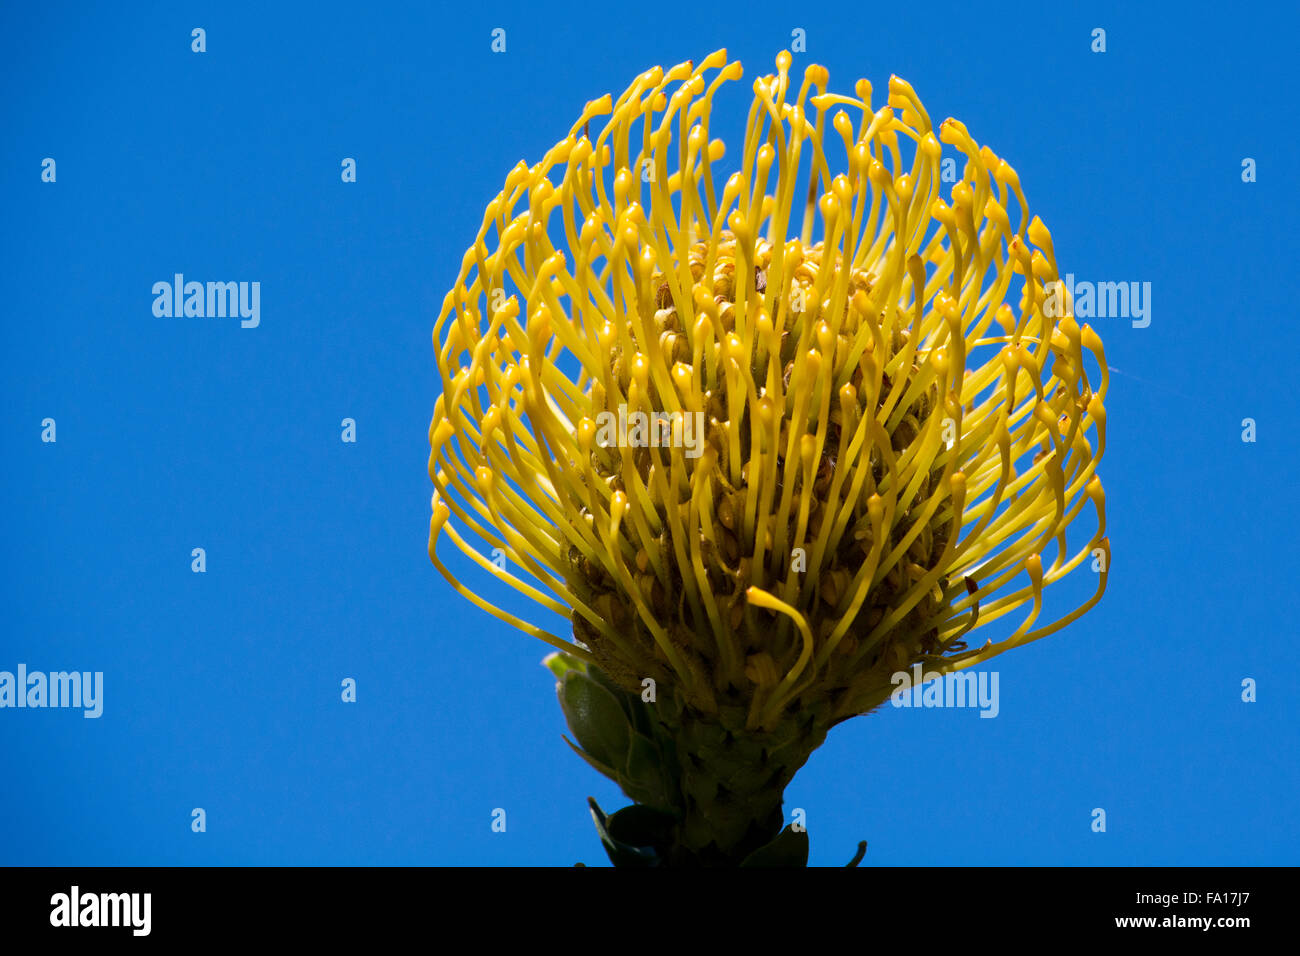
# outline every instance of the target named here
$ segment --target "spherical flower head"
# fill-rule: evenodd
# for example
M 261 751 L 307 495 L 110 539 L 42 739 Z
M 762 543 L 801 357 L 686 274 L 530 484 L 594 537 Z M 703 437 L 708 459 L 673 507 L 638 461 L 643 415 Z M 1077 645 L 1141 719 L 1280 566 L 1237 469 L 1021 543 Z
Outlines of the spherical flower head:
M 708 133 L 716 91 L 743 72 L 722 50 L 699 63 L 646 71 L 618 98 L 591 101 L 566 136 L 535 165 L 518 164 L 491 204 L 433 332 L 443 390 L 430 427 L 433 504 L 429 555 L 458 590 L 493 614 L 590 664 L 630 691 L 650 680 L 683 711 L 741 733 L 778 734 L 790 723 L 819 731 L 883 702 L 913 663 L 938 674 L 968 667 L 1063 628 L 1101 598 L 1110 560 L 1098 466 L 1104 449 L 1107 367 L 1098 334 L 1072 319 L 1047 228 L 1030 213 L 1016 172 L 952 118 L 935 127 L 910 85 L 894 76 L 879 108 L 865 79 L 849 95 L 827 92 L 827 70 L 811 65 L 795 89 L 788 52 L 754 86 L 742 150 L 728 176 L 725 147 Z M 435 549 L 444 533 L 471 561 L 572 623 L 572 643 L 498 608 L 451 576 Z M 1075 570 L 1097 575 L 1095 594 L 1076 609 L 1042 622 L 1045 590 Z M 1067 530 L 1089 502 L 1097 513 L 1087 538 L 1067 544 Z M 973 639 L 996 627 L 998 642 Z

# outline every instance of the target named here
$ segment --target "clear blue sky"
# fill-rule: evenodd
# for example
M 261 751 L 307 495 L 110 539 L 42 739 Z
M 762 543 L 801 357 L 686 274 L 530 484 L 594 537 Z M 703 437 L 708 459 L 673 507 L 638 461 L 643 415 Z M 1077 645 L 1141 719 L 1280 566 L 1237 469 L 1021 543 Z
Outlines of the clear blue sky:
M 1002 696 L 997 720 L 966 710 L 885 710 L 838 727 L 789 789 L 787 806 L 806 809 L 814 864 L 843 863 L 866 837 L 869 864 L 1244 864 L 1297 862 L 1297 666 L 1294 652 L 1297 544 L 1296 234 L 1295 11 L 1222 15 L 1195 4 L 911 6 L 721 4 L 629 7 L 620 15 L 508 5 L 73 4 L 7 5 L 0 18 L 3 315 L 0 669 L 103 671 L 104 715 L 95 721 L 65 710 L 0 710 L 0 864 L 602 864 L 584 797 L 619 807 L 619 793 L 568 750 L 543 648 L 455 596 L 428 561 L 427 427 L 438 389 L 429 331 L 487 203 L 518 159 L 533 161 L 565 133 L 585 101 L 623 89 L 638 71 L 728 48 L 747 68 L 725 103 L 743 110 L 749 84 L 802 27 L 810 59 L 829 67 L 833 88 L 903 75 L 937 117 L 954 115 L 1014 165 L 1067 270 L 1084 279 L 1152 282 L 1151 326 L 1099 319 L 1113 376 L 1104 475 L 1115 564 L 1104 602 L 1068 631 L 996 660 Z M 180 272 L 193 279 L 260 281 L 261 322 L 154 317 L 152 284 Z M 492 28 L 507 29 L 507 53 L 489 51 Z M 340 182 L 342 158 L 357 159 L 358 182 Z M 1107 833 L 1091 832 L 1092 808 L 1107 809 Z M 206 29 L 207 53 L 191 53 L 192 28 Z M 356 419 L 356 444 L 339 440 L 343 417 Z M 1258 182 L 1242 183 L 1242 158 L 1257 160 Z M 357 703 L 339 700 L 344 677 L 357 680 Z M 191 573 L 194 547 L 206 548 L 207 573 Z M 1089 50 L 1094 27 L 1107 30 L 1107 52 Z M 1240 701 L 1245 677 L 1258 681 L 1258 702 Z M 194 807 L 207 811 L 207 833 L 190 831 Z M 57 443 L 40 441 L 44 418 L 56 419 Z M 57 182 L 41 182 L 43 158 L 56 159 Z M 1240 440 L 1245 417 L 1257 420 L 1258 441 Z M 508 811 L 504 835 L 489 827 L 496 807 Z

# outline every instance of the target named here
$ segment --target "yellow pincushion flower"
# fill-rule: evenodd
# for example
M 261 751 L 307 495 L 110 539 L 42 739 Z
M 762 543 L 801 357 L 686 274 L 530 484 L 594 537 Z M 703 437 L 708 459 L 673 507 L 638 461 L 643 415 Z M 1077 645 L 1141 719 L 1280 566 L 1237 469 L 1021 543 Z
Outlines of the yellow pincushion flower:
M 656 681 L 656 717 L 687 750 L 717 730 L 715 744 L 777 767 L 778 791 L 835 722 L 871 710 L 891 694 L 891 676 L 922 660 L 930 673 L 960 670 L 1060 629 L 1090 608 L 1104 592 L 1110 555 L 1097 465 L 1105 445 L 1106 363 L 1097 333 L 1046 302 L 1061 289 L 1049 230 L 1028 209 L 1016 172 L 952 118 L 935 127 L 909 84 L 891 77 L 886 104 L 873 108 L 871 84 L 860 79 L 852 96 L 827 92 L 827 70 L 810 65 L 796 91 L 784 51 L 775 74 L 756 79 L 739 167 L 724 178 L 725 147 L 708 133 L 715 92 L 743 71 L 720 50 L 699 63 L 646 71 L 618 98 L 591 101 L 566 136 L 533 167 L 520 162 L 491 203 L 433 332 L 443 390 L 430 427 L 434 492 L 429 555 L 453 586 L 485 609 L 590 666 L 630 693 Z M 442 534 L 487 572 L 572 622 L 574 643 L 497 608 L 451 576 L 435 549 Z M 1079 608 L 1043 623 L 1044 590 L 1087 562 L 1099 569 L 1095 594 Z M 692 805 L 745 789 L 738 782 L 692 781 L 689 766 L 676 784 Z M 1089 502 L 1097 513 L 1088 538 L 1068 546 L 1066 530 Z M 964 157 L 964 174 L 942 196 L 944 149 Z M 1000 640 L 973 645 L 971 636 L 997 628 Z M 701 834 L 720 848 L 747 838 Z

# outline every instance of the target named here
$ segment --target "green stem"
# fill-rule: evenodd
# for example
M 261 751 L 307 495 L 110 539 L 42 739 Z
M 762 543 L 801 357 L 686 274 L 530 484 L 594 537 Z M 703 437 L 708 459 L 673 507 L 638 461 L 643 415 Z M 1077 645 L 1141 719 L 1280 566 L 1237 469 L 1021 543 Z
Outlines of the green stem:
M 672 740 L 679 794 L 677 809 L 679 820 L 664 862 L 674 866 L 734 866 L 779 835 L 785 822 L 782 812 L 784 789 L 826 736 L 827 726 L 818 714 L 803 712 L 782 719 L 771 732 L 761 733 L 744 730 L 746 713 L 743 707 L 723 707 L 719 714 L 702 715 L 674 701 L 663 700 L 649 708 L 665 739 Z

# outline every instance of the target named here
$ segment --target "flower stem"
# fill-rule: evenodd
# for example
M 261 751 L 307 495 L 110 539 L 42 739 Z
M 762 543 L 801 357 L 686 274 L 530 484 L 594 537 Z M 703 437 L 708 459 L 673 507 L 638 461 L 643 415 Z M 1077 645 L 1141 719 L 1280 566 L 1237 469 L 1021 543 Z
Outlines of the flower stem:
M 804 711 L 782 718 L 770 732 L 745 731 L 745 707 L 724 707 L 719 714 L 702 715 L 670 699 L 649 708 L 664 737 L 672 741 L 679 790 L 678 819 L 664 862 L 671 866 L 737 866 L 756 850 L 772 841 L 785 825 L 782 810 L 785 787 L 825 738 L 828 727 L 817 714 Z

